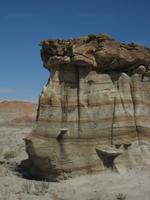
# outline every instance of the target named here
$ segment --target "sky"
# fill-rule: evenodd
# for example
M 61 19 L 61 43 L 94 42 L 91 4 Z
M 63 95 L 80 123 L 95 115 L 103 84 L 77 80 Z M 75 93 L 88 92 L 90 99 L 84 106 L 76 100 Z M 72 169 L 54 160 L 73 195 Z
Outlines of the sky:
M 43 67 L 40 56 L 40 48 L 39 44 L 41 40 L 48 39 L 53 39 L 72 38 L 86 35 L 92 33 L 106 33 L 121 42 L 135 42 L 150 47 L 150 0 L 54 0 L 0 0 L 0 101 L 7 100 L 24 100 L 38 102 L 39 95 L 49 76 L 49 72 Z

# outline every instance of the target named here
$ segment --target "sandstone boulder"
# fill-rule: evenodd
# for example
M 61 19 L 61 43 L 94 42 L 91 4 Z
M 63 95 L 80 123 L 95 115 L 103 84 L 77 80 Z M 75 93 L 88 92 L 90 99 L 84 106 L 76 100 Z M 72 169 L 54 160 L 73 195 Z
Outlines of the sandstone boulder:
M 136 44 L 123 44 L 116 41 L 109 36 L 104 34 L 99 35 L 91 35 L 77 39 L 67 40 L 47 40 L 41 42 L 41 55 L 44 65 L 50 72 L 50 77 L 47 84 L 43 89 L 40 95 L 36 126 L 30 135 L 26 139 L 26 149 L 29 156 L 30 164 L 30 173 L 37 178 L 52 180 L 56 180 L 64 177 L 68 174 L 74 175 L 99 171 L 107 168 L 116 169 L 123 165 L 130 163 L 131 167 L 135 165 L 135 160 L 131 159 L 134 155 L 133 147 L 132 143 L 137 141 L 136 152 L 140 156 L 137 165 L 143 165 L 144 163 L 141 157 L 147 155 L 141 153 L 140 141 L 144 141 L 149 142 L 150 136 L 150 68 L 150 49 Z M 145 152 L 149 151 L 147 147 Z

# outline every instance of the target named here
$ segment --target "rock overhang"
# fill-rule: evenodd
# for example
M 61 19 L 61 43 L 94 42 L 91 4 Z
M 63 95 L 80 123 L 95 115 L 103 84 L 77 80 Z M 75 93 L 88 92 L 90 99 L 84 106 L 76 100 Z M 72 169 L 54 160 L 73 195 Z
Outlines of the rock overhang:
M 150 63 L 150 49 L 140 45 L 132 43 L 126 44 L 118 42 L 109 36 L 105 34 L 101 34 L 97 35 L 92 34 L 85 37 L 81 37 L 76 39 L 64 40 L 45 40 L 41 42 L 41 57 L 45 68 L 49 70 L 56 67 L 64 65 L 76 66 L 81 67 L 90 67 L 94 69 L 98 69 L 102 71 L 117 70 L 124 71 L 128 71 L 131 69 L 136 68 L 140 65 L 148 66 Z

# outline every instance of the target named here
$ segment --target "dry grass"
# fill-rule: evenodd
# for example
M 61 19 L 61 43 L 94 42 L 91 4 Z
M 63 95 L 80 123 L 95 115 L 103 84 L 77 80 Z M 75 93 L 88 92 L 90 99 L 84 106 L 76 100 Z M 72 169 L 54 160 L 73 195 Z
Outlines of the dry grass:
M 44 195 L 48 192 L 49 186 L 49 182 L 44 181 L 40 182 L 34 183 L 35 193 L 37 195 Z
M 22 190 L 24 193 L 31 194 L 32 186 L 32 182 L 30 181 L 26 181 L 24 182 L 23 182 L 22 186 Z
M 11 193 L 8 188 L 5 188 L 1 190 L 0 193 L 0 199 L 3 200 L 10 200 Z

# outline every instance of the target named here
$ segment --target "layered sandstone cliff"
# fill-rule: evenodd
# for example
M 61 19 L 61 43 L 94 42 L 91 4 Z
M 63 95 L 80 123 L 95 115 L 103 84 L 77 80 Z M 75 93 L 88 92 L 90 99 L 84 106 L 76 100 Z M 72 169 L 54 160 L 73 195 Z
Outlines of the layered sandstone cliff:
M 34 177 L 50 179 L 55 179 L 66 176 L 66 174 L 77 174 L 85 172 L 89 173 L 107 168 L 114 168 L 118 170 L 123 166 L 130 166 L 146 164 L 150 164 L 149 148 L 150 128 L 150 49 L 132 43 L 128 44 L 119 43 L 110 37 L 104 34 L 98 35 L 91 35 L 77 39 L 67 40 L 50 40 L 42 41 L 41 55 L 44 65 L 50 72 L 50 77 L 47 84 L 43 89 L 39 99 L 39 106 L 37 116 L 37 123 L 35 128 L 32 132 L 26 139 L 26 148 L 29 156 L 30 164 L 30 172 Z

